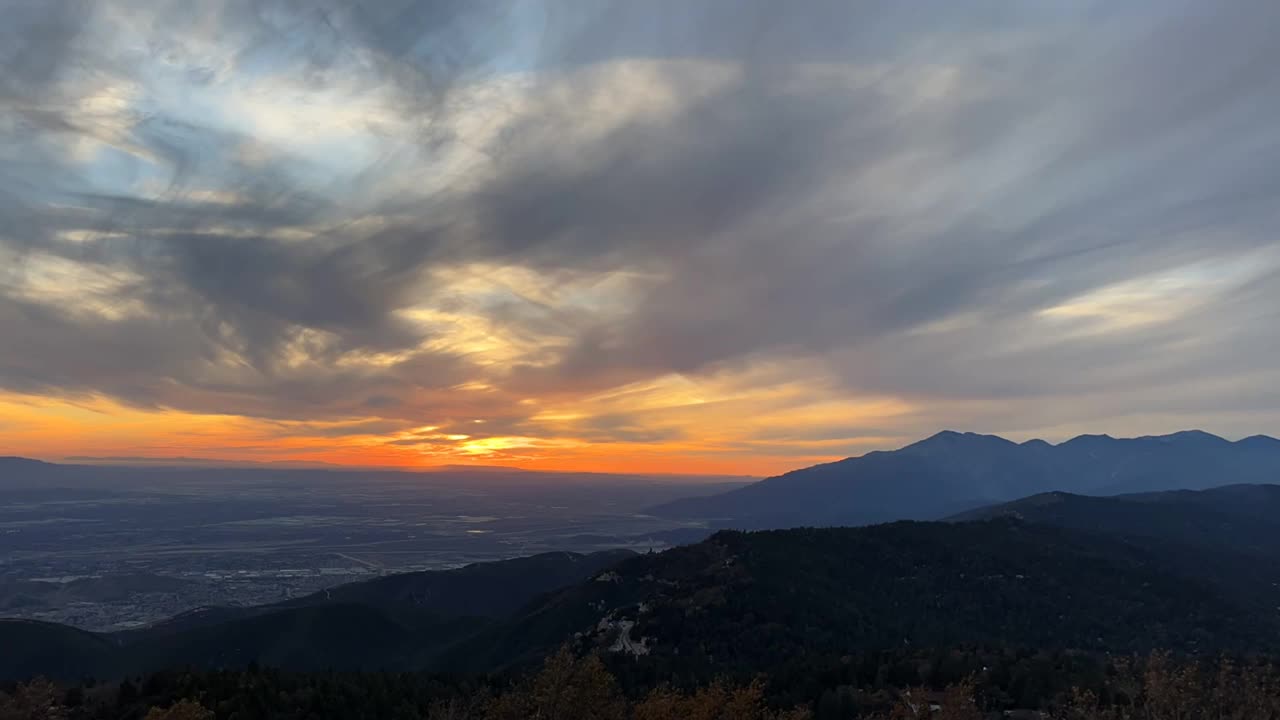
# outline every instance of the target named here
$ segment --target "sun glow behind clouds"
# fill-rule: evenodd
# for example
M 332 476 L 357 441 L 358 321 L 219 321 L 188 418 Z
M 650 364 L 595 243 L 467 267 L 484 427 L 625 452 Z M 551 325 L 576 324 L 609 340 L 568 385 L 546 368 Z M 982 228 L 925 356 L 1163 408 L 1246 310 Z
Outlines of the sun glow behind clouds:
M 372 417 L 316 422 L 284 421 L 123 406 L 98 396 L 69 401 L 14 396 L 0 398 L 0 431 L 11 451 L 53 459 L 69 455 L 111 457 L 198 457 L 218 460 L 313 461 L 373 466 L 412 467 L 446 464 L 507 464 L 539 469 L 681 473 L 774 473 L 852 449 L 869 449 L 900 438 L 861 435 L 859 424 L 886 422 L 910 411 L 898 401 L 813 401 L 820 388 L 797 382 L 753 388 L 753 375 L 785 371 L 775 364 L 768 369 L 726 373 L 700 382 L 674 375 L 568 402 L 536 402 L 530 415 L 521 419 L 443 418 L 440 424 L 421 425 Z M 499 392 L 486 386 L 472 392 Z M 504 430 L 519 427 L 520 435 Z

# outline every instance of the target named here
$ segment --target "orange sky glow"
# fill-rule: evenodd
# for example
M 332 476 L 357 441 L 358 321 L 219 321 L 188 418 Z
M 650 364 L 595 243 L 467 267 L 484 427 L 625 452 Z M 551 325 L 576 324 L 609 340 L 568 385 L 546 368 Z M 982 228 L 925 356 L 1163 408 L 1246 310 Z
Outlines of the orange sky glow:
M 459 433 L 440 434 L 430 445 L 395 445 L 396 435 L 360 434 L 327 438 L 323 427 L 229 415 L 200 414 L 163 409 L 134 409 L 100 397 L 71 400 L 8 396 L 0 397 L 1 438 L 0 455 L 17 454 L 53 461 L 132 458 L 195 458 L 220 461 L 328 463 L 351 466 L 408 469 L 445 465 L 498 465 L 540 470 L 628 473 L 733 475 L 765 476 L 846 456 L 832 446 L 849 447 L 848 441 L 819 441 L 775 444 L 774 451 L 749 447 L 734 436 L 755 423 L 737 418 L 739 425 L 698 439 L 675 439 L 659 442 L 625 442 L 583 439 L 566 430 L 565 435 L 464 437 Z M 866 449 L 893 443 L 892 438 L 864 438 Z M 697 422 L 717 416 L 715 411 L 691 413 L 690 422 Z M 735 411 L 725 407 L 719 425 L 732 424 Z

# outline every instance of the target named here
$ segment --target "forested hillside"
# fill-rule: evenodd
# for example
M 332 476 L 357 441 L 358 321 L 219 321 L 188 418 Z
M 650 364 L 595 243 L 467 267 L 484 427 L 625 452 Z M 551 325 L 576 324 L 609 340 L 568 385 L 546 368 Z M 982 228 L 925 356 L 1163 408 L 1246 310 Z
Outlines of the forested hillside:
M 1181 669 L 1161 664 L 1160 694 L 1172 683 L 1198 688 L 1176 702 L 1201 702 L 1235 683 L 1264 698 L 1270 670 L 1202 669 L 1200 663 L 1224 654 L 1255 664 L 1280 652 L 1280 574 L 1273 552 L 1258 548 L 1270 536 L 1270 519 L 1257 507 L 1272 491 L 1236 488 L 1200 494 L 1101 499 L 1052 494 L 976 515 L 970 522 L 904 522 L 856 528 L 810 528 L 752 532 L 722 531 L 700 543 L 653 554 L 548 555 L 448 572 L 381 579 L 272 607 L 191 614 L 143 631 L 103 635 L 42 623 L 0 622 L 0 672 L 15 680 L 45 673 L 69 684 L 89 676 L 101 681 L 64 699 L 79 702 L 79 717 L 135 717 L 189 698 L 173 712 L 212 712 L 219 718 L 278 717 L 525 718 L 551 702 L 561 717 L 596 707 L 583 718 L 798 717 L 842 718 L 906 712 L 919 697 L 960 711 L 1077 707 L 1069 717 L 1158 717 L 1148 713 L 1151 664 L 1139 673 L 1118 659 L 1171 650 Z M 1179 538 L 1177 519 L 1191 507 L 1204 514 L 1198 531 Z
M 1227 659 L 1198 661 L 1162 653 L 1106 658 L 1042 654 L 980 656 L 959 652 L 926 656 L 900 652 L 814 674 L 802 688 L 784 688 L 766 673 L 745 684 L 716 681 L 692 687 L 627 688 L 595 655 L 580 657 L 563 648 L 530 673 L 516 678 L 461 678 L 426 674 L 298 674 L 258 668 L 215 672 L 169 671 L 112 683 L 88 682 L 61 686 L 42 680 L 0 688 L 0 718 L 7 720 L 340 720 L 846 720 L 901 720 L 924 717 L 951 720 L 1018 718 L 1029 720 L 1273 720 L 1280 715 L 1280 672 L 1268 664 Z M 803 701 L 793 704 L 784 691 L 803 692 Z
M 10 678 L 45 673 L 73 679 L 85 674 L 107 677 L 180 666 L 235 668 L 254 662 L 298 670 L 512 670 L 534 663 L 568 640 L 581 650 L 629 659 L 629 673 L 701 683 L 723 673 L 744 681 L 765 668 L 779 678 L 802 678 L 814 662 L 878 649 L 980 647 L 1054 651 L 1129 652 L 1165 648 L 1184 652 L 1271 651 L 1280 646 L 1275 566 L 1226 551 L 1209 554 L 1170 553 L 1161 539 L 1148 542 L 1002 519 L 969 523 L 899 523 L 867 527 L 719 533 L 702 543 L 641 556 L 561 560 L 584 571 L 583 580 L 541 597 L 526 585 L 525 608 L 504 617 L 484 617 L 458 606 L 452 615 L 404 590 L 409 580 L 358 585 L 336 592 L 336 600 L 273 608 L 219 621 L 179 620 L 142 633 L 95 635 L 46 624 L 0 622 L 0 636 L 8 650 L 3 669 Z M 487 578 L 480 588 L 512 573 L 511 595 L 519 593 L 527 564 L 509 563 L 469 572 Z
M 862 528 L 804 529 L 747 533 L 724 531 L 700 544 L 628 560 L 588 582 L 560 591 L 497 629 L 484 632 L 444 657 L 452 665 L 480 669 L 510 666 L 540 656 L 576 632 L 582 645 L 636 656 L 635 671 L 696 681 L 728 672 L 744 679 L 762 667 L 787 680 L 802 678 L 816 658 L 841 657 L 859 651 L 903 648 L 997 647 L 1115 652 L 1143 651 L 1163 647 L 1189 651 L 1276 649 L 1280 634 L 1269 598 L 1244 598 L 1239 589 L 1261 581 L 1247 573 L 1224 575 L 1219 567 L 1188 566 L 1142 544 L 1009 520 L 962 524 L 906 522 Z

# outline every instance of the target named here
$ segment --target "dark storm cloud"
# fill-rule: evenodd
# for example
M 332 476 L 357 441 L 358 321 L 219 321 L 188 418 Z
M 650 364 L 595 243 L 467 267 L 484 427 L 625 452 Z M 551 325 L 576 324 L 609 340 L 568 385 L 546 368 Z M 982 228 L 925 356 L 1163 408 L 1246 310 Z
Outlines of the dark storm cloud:
M 289 418 L 380 416 L 406 422 L 432 405 L 450 418 L 495 417 L 485 432 L 530 430 L 512 404 L 523 395 L 585 393 L 675 372 L 696 376 L 766 357 L 821 358 L 848 390 L 940 401 L 1026 400 L 1116 388 L 1132 404 L 1166 407 L 1170 389 L 1197 377 L 1253 379 L 1274 370 L 1275 269 L 1256 277 L 1222 263 L 1275 246 L 1280 166 L 1270 160 L 1280 145 L 1280 46 L 1272 40 L 1280 9 L 1268 2 L 1106 4 L 825 2 L 606 3 L 584 12 L 578 3 L 292 1 L 206 5 L 193 19 L 186 4 L 7 3 L 1 91 L 0 247 L 12 267 L 0 273 L 0 334 L 0 387 L 27 393 L 100 393 L 141 405 Z M 310 92 L 378 92 L 380 116 L 351 130 L 387 141 L 345 185 L 320 182 L 343 158 L 343 143 L 267 149 L 253 129 L 166 115 L 135 99 L 126 113 L 79 102 L 97 90 L 136 83 L 170 57 L 187 64 L 186 84 L 197 89 L 280 75 Z M 521 337 L 555 336 L 564 341 L 499 371 L 459 348 L 426 345 L 436 332 L 406 318 L 405 310 L 458 302 L 438 271 L 475 262 L 526 267 L 548 278 L 628 272 L 640 276 L 621 310 L 557 307 L 525 298 L 486 305 L 494 328 Z M 428 198 L 382 187 L 395 175 L 434 183 L 438 159 L 471 142 L 469 126 L 489 108 L 454 105 L 469 89 L 515 75 L 527 79 L 527 94 L 494 103 L 515 116 L 473 150 L 483 161 Z M 1192 273 L 1147 303 L 1166 303 L 1170 317 L 1114 330 L 1047 319 L 1043 312 L 1125 281 Z M 84 277 L 113 273 L 121 278 L 90 310 L 67 287 L 52 295 L 35 272 L 52 257 L 78 264 Z M 654 442 L 678 436 L 608 414 L 576 428 L 584 436 Z M 617 104 L 652 92 L 670 107 L 605 123 L 611 92 Z M 462 399 L 448 389 L 477 377 L 501 385 L 501 392 Z M 103 45 L 106 27 L 133 31 L 146 49 Z M 68 148 L 86 138 L 108 147 L 88 163 Z M 1190 388 L 1182 407 L 1229 410 Z M 408 173 L 396 160 L 410 151 L 425 161 Z M 351 363 L 377 352 L 396 357 L 355 368 Z M 591 74 L 646 63 L 644 73 Z M 1105 402 L 1078 413 L 1117 413 Z M 177 92 L 167 79 L 153 92 Z

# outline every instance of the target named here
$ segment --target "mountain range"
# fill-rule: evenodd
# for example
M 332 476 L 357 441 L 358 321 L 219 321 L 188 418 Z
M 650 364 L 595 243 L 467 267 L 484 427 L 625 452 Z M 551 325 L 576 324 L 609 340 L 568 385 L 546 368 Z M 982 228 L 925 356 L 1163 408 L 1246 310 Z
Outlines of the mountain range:
M 1129 441 L 1089 435 L 1057 446 L 1036 442 L 1017 444 L 990 436 L 944 433 L 898 451 L 878 453 L 792 473 L 727 494 L 665 506 L 668 513 L 694 504 L 735 510 L 717 517 L 734 523 L 826 525 L 898 520 L 864 527 L 809 527 L 762 531 L 720 530 L 707 539 L 660 553 L 551 553 L 446 571 L 389 576 L 258 608 L 205 608 L 136 631 L 93 633 L 50 623 L 0 620 L 0 680 L 34 675 L 114 677 L 175 666 L 238 667 L 254 662 L 294 669 L 501 671 L 536 661 L 564 643 L 595 649 L 644 677 L 701 681 L 725 672 L 745 678 L 761 670 L 798 682 L 818 664 L 844 662 L 855 653 L 955 647 L 1121 654 L 1162 647 L 1190 653 L 1280 652 L 1280 486 L 1272 485 L 1280 444 L 1262 436 L 1237 443 L 1195 432 Z M 1020 490 L 1033 493 L 979 508 L 974 501 Z M 1264 481 L 1191 489 L 1239 480 Z M 945 522 L 896 519 L 942 517 Z
M 899 648 L 993 647 L 1094 652 L 1135 652 L 1158 647 L 1193 652 L 1280 650 L 1280 522 L 1280 487 L 1238 485 L 1199 492 L 1179 491 L 1112 497 L 1087 497 L 1055 492 L 956 516 L 949 522 L 899 522 L 866 527 L 719 532 L 702 542 L 659 553 L 553 553 L 453 570 L 385 577 L 259 608 L 220 608 L 188 613 L 141 630 L 99 635 L 48 623 L 0 620 L 0 676 L 108 677 L 178 666 L 242 667 L 251 662 L 295 669 L 496 671 L 531 663 L 566 642 L 600 650 L 638 672 L 700 681 L 725 672 L 746 677 L 764 667 L 777 677 L 800 677 L 822 658 L 835 662 L 850 653 Z
M 752 529 L 869 524 L 903 519 L 936 520 L 971 509 L 1051 491 L 1093 495 L 1109 495 L 1183 489 L 1199 490 L 1230 483 L 1252 484 L 1280 482 L 1280 440 L 1261 435 L 1234 442 L 1200 431 L 1186 431 L 1170 435 L 1120 439 L 1104 435 L 1084 435 L 1056 445 L 1040 440 L 1016 443 L 997 436 L 945 431 L 898 450 L 872 452 L 862 456 L 797 470 L 721 494 L 672 501 L 648 510 L 653 514 L 671 518 L 706 520 L 713 527 Z

